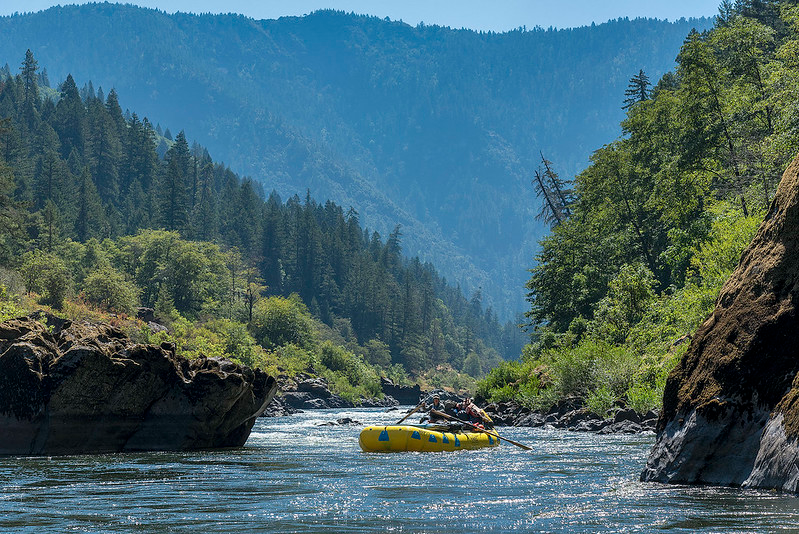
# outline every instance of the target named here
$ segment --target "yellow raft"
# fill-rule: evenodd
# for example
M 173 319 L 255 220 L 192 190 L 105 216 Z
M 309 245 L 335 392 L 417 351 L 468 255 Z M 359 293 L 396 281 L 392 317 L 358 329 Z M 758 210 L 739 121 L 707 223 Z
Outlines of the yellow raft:
M 424 425 L 415 426 L 411 425 L 397 425 L 393 426 L 370 426 L 363 429 L 360 434 L 359 443 L 362 450 L 366 452 L 404 452 L 408 451 L 435 452 L 498 446 L 501 440 L 484 432 L 448 432 L 434 429 L 434 425 L 426 429 Z

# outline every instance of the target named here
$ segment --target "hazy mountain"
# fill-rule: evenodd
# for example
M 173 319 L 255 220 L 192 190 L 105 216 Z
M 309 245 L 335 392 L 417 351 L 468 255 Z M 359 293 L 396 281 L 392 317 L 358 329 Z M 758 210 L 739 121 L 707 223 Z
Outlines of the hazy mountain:
M 258 21 L 235 15 L 169 15 L 159 11 L 112 4 L 55 7 L 44 12 L 0 18 L 0 62 L 8 62 L 15 72 L 29 47 L 56 84 L 70 72 L 80 85 L 91 80 L 95 87 L 116 88 L 123 97 L 121 104 L 167 127 L 185 128 L 187 136 L 208 147 L 214 157 L 284 195 L 311 193 L 357 209 L 362 221 L 385 236 L 401 223 L 405 253 L 432 261 L 444 275 L 459 282 L 469 293 L 482 286 L 483 299 L 504 317 L 523 308 L 523 286 L 537 240 L 547 229 L 533 219 L 538 205 L 529 182 L 542 152 L 565 177 L 582 169 L 591 151 L 619 136 L 620 107 L 629 78 L 643 68 L 653 81 L 670 68 L 684 38 L 692 28 L 703 29 L 713 23 L 710 19 L 676 21 L 619 20 L 596 26 L 567 30 L 521 30 L 500 34 L 407 24 L 325 10 L 300 18 Z

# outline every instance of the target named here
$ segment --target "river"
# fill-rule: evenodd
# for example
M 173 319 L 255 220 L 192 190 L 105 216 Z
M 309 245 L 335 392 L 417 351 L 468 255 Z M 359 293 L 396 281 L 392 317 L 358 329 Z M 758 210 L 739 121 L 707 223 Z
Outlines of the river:
M 637 481 L 654 435 L 603 435 L 544 429 L 500 428 L 498 432 L 534 448 L 528 452 L 504 442 L 499 448 L 444 453 L 367 454 L 360 451 L 357 441 L 359 426 L 318 426 L 345 416 L 367 424 L 395 422 L 401 415 L 381 409 L 318 410 L 283 418 L 258 420 L 244 449 L 185 453 L 155 453 L 0 459 L 0 532 L 500 532 L 772 532 L 799 527 L 799 498 L 775 492 L 659 485 Z

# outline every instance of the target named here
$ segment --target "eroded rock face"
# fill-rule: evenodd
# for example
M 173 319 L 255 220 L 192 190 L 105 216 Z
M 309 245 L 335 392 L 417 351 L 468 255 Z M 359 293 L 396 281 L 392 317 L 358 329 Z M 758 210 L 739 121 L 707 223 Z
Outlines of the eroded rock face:
M 785 172 L 772 205 L 755 238 L 742 256 L 738 267 L 723 287 L 712 314 L 697 331 L 685 356 L 669 377 L 665 390 L 663 411 L 657 424 L 657 440 L 641 476 L 642 480 L 682 483 L 704 483 L 781 489 L 799 492 L 799 476 L 795 460 L 799 451 L 799 325 L 799 164 L 798 157 Z
M 180 450 L 242 446 L 246 440 L 257 416 L 264 410 L 277 389 L 276 381 L 262 371 L 239 366 L 228 361 L 202 358 L 191 362 L 176 356 L 172 344 L 144 345 L 134 343 L 119 330 L 109 325 L 88 323 L 49 322 L 50 328 L 32 318 L 22 318 L 0 323 L 0 429 L 0 454 L 40 455 L 147 450 Z

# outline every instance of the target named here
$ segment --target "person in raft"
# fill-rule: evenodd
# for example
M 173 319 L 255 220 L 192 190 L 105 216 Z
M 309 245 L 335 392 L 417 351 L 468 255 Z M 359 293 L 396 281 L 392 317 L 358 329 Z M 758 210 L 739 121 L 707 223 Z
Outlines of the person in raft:
M 425 405 L 424 411 L 428 412 L 427 413 L 426 417 L 431 423 L 442 422 L 446 420 L 439 415 L 435 414 L 430 410 L 434 410 L 438 412 L 443 412 L 445 407 L 441 404 L 439 395 L 433 395 L 432 404 L 429 406 Z
M 483 409 L 472 403 L 470 398 L 466 397 L 463 402 L 457 405 L 458 413 L 458 418 L 464 420 L 468 421 L 478 426 L 485 428 L 493 428 L 493 422 Z

